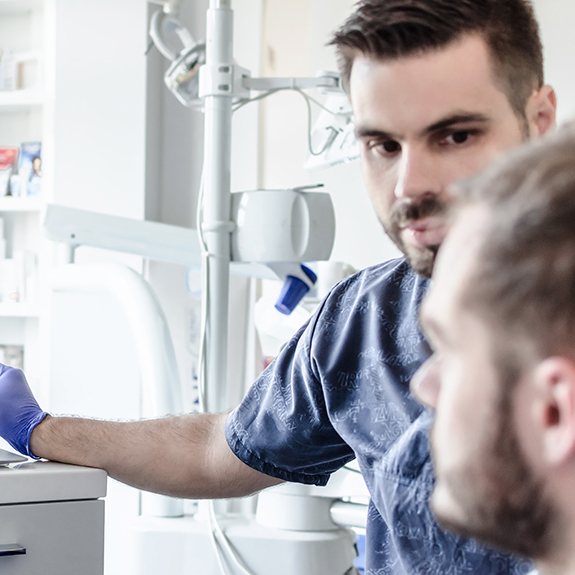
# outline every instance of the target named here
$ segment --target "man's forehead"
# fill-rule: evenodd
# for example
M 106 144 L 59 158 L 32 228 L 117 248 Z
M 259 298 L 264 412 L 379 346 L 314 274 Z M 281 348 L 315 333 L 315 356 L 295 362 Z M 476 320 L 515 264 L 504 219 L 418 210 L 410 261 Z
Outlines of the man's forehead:
M 485 232 L 487 220 L 487 209 L 482 206 L 475 204 L 458 209 L 452 221 L 448 234 L 439 251 L 434 268 L 431 287 L 424 303 L 425 313 L 432 315 L 447 313 L 449 310 L 454 311 L 460 301 L 466 286 L 474 271 Z
M 498 100 L 504 104 L 505 96 L 494 79 L 489 51 L 481 36 L 469 35 L 441 49 L 387 60 L 360 54 L 355 57 L 351 72 L 349 89 L 352 106 L 357 123 L 390 133 L 411 129 L 419 131 L 432 124 L 457 113 L 472 114 L 489 113 Z

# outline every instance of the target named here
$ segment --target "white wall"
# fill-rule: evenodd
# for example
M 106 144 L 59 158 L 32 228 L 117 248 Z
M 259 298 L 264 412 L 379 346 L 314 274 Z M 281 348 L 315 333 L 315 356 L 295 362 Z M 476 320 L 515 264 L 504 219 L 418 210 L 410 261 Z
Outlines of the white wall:
M 122 2 L 82 0 L 61 0 L 57 2 L 56 31 L 56 51 L 58 63 L 55 73 L 55 105 L 56 129 L 54 145 L 55 161 L 54 167 L 55 199 L 67 205 L 133 217 L 142 217 L 144 212 L 144 177 L 143 160 L 145 149 L 145 99 L 141 97 L 145 84 L 146 12 L 143 0 L 126 0 Z M 109 131 L 113 123 L 114 131 Z
M 570 119 L 575 119 L 575 79 L 573 59 L 575 54 L 575 3 L 571 0 L 534 0 L 534 4 L 540 24 L 544 49 L 546 81 L 556 89 L 558 97 L 558 115 L 560 123 Z

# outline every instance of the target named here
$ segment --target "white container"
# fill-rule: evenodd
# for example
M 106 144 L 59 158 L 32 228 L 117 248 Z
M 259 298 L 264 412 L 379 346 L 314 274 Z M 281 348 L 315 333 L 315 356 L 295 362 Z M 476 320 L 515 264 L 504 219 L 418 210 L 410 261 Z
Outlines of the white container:
M 264 263 L 314 261 L 328 259 L 333 246 L 335 234 L 335 217 L 331 197 L 325 192 L 310 192 L 299 189 L 287 189 L 285 190 L 252 190 L 232 194 L 232 216 L 235 226 L 232 236 L 232 260 L 238 262 L 251 262 Z
M 17 303 L 21 301 L 22 292 L 21 277 L 21 261 L 10 258 L 0 260 L 0 301 L 4 302 Z
M 17 89 L 17 63 L 13 50 L 4 50 L 0 59 L 0 91 L 11 91 Z

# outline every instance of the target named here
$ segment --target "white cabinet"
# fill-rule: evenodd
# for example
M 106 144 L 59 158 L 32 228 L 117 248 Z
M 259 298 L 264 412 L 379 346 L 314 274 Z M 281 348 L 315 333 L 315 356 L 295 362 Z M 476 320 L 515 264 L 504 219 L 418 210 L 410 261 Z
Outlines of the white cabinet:
M 104 567 L 104 501 L 100 499 L 106 492 L 106 473 L 99 470 L 46 462 L 36 462 L 13 467 L 0 467 L 0 573 L 6 575 L 102 575 Z
M 0 572 L 4 575 L 94 575 L 101 575 L 103 571 L 103 537 L 104 503 L 100 501 L 77 501 L 66 502 L 0 506 Z

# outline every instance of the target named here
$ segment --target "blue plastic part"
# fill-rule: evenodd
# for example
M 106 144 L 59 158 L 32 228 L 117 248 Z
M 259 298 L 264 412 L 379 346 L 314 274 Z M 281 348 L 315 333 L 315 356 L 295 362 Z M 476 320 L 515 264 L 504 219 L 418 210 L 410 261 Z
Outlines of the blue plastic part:
M 291 314 L 294 309 L 309 290 L 309 288 L 305 282 L 294 276 L 288 275 L 284 283 L 279 297 L 275 304 L 275 308 L 280 312 L 286 315 Z
M 317 276 L 313 270 L 303 264 L 299 264 L 302 270 L 307 276 L 311 281 L 314 285 L 315 284 L 317 280 Z
M 279 297 L 275 304 L 275 308 L 280 312 L 286 315 L 292 314 L 292 312 L 309 290 L 309 286 L 301 279 L 292 275 L 288 275 L 284 283 Z M 313 284 L 317 281 L 317 276 L 311 269 L 304 265 L 299 266 Z
M 354 563 L 359 575 L 363 575 L 365 572 L 365 546 L 366 540 L 365 535 L 357 534 L 356 545 L 358 555 Z

